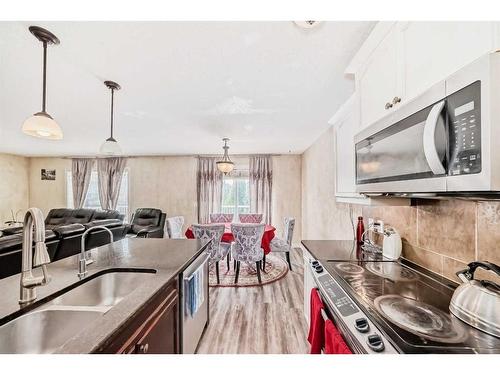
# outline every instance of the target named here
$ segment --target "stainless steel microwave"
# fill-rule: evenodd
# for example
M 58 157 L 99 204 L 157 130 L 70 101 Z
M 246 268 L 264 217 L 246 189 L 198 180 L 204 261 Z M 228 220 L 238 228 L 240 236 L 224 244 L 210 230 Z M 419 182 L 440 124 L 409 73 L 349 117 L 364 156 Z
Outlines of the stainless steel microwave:
M 435 85 L 423 94 L 362 131 L 355 136 L 356 191 L 362 193 L 447 193 L 500 192 L 500 52 L 487 54 Z

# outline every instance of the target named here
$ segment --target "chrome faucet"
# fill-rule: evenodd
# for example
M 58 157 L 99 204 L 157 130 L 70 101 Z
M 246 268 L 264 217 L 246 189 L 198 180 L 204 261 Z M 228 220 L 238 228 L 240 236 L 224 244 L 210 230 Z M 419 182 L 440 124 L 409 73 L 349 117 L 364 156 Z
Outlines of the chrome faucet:
M 41 210 L 37 208 L 29 208 L 25 216 L 23 226 L 22 261 L 22 267 L 20 283 L 20 295 L 19 304 L 26 304 L 36 299 L 36 287 L 44 285 L 50 282 L 50 277 L 47 270 L 46 264 L 50 263 L 50 259 L 45 242 L 45 227 L 43 215 Z M 34 276 L 32 272 L 33 267 L 39 267 L 40 265 L 42 269 L 42 276 Z M 34 258 L 32 253 L 33 231 L 35 236 L 35 249 Z
M 95 226 L 88 229 L 82 234 L 81 243 L 81 252 L 79 258 L 79 267 L 78 276 L 80 279 L 86 276 L 87 272 L 87 266 L 93 263 L 93 259 L 91 258 L 91 254 L 85 251 L 85 241 L 87 234 L 95 230 L 102 229 L 106 230 L 109 234 L 110 238 L 110 243 L 112 243 L 114 238 L 112 233 L 107 227 L 103 226 Z

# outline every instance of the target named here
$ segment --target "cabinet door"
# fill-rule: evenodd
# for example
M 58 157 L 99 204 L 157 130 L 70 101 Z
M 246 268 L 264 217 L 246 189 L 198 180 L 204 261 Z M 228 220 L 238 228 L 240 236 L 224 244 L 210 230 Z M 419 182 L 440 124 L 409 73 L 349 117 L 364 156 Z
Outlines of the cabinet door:
M 345 119 L 337 124 L 335 134 L 335 146 L 336 184 L 336 196 L 344 196 L 355 193 L 355 168 L 354 135 L 356 130 L 353 123 L 347 119 Z
M 494 22 L 405 22 L 398 25 L 401 34 L 400 43 L 403 62 L 404 101 L 410 100 L 441 80 L 445 78 L 482 55 L 492 50 L 494 45 Z
M 315 288 L 316 286 L 309 264 L 310 261 L 314 260 L 313 258 L 305 248 L 302 248 L 303 252 L 304 266 L 304 296 L 303 294 L 304 300 L 304 315 L 307 322 L 309 325 L 310 315 L 310 297 L 311 289 Z
M 397 37 L 396 28 L 394 27 L 375 49 L 366 63 L 363 70 L 360 75 L 358 83 L 361 105 L 361 129 L 363 129 L 382 117 L 392 110 L 392 108 L 386 109 L 386 103 L 392 103 L 393 98 L 400 95 L 400 81 L 398 77 L 399 66 L 398 64 Z
M 174 354 L 178 352 L 177 345 L 177 323 L 178 319 L 177 306 L 177 298 L 172 298 L 167 302 L 158 308 L 157 314 L 155 314 L 153 319 L 134 346 L 133 353 L 136 354 Z

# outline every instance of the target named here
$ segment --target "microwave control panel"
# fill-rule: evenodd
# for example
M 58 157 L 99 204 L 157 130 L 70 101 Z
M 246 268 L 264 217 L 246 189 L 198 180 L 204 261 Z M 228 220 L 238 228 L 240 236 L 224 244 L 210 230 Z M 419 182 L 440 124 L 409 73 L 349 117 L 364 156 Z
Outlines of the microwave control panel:
M 477 81 L 472 84 L 448 96 L 447 101 L 448 122 L 449 136 L 449 161 L 448 174 L 452 176 L 457 175 L 472 174 L 481 172 L 481 104 L 480 100 L 481 88 L 481 81 Z

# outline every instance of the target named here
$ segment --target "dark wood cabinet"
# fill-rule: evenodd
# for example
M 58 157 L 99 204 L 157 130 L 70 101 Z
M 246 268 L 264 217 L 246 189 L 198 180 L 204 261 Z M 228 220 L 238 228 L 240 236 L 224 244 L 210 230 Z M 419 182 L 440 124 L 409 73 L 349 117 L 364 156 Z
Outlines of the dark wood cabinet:
M 174 280 L 153 297 L 145 306 L 99 348 L 96 353 L 142 354 L 174 354 L 179 353 L 179 324 L 178 320 L 179 314 L 179 297 L 176 280 Z

